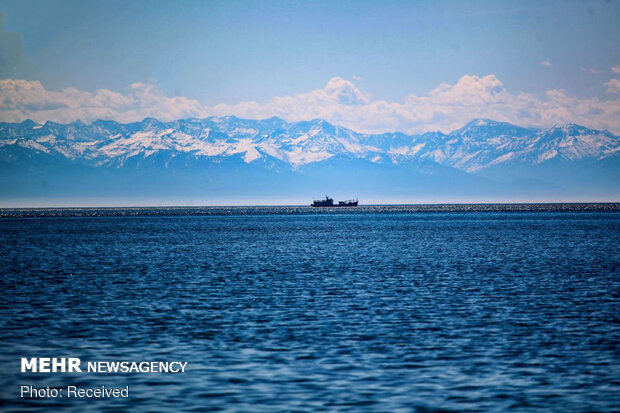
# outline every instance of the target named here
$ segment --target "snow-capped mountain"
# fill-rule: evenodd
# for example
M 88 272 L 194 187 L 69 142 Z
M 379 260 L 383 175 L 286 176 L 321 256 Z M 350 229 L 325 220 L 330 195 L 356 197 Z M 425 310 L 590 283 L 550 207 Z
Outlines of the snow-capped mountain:
M 415 135 L 392 133 L 377 135 L 363 134 L 319 120 L 291 123 L 275 118 L 256 121 L 229 117 L 201 119 L 187 119 L 165 123 L 149 117 L 138 123 L 122 124 L 112 121 L 97 121 L 88 125 L 78 122 L 65 125 L 53 123 L 37 124 L 29 120 L 18 124 L 0 123 L 0 148 L 16 146 L 98 165 L 121 165 L 128 159 L 135 157 L 147 158 L 161 151 L 170 151 L 170 156 L 177 154 L 190 154 L 197 157 L 226 157 L 240 154 L 248 164 L 263 158 L 272 157 L 289 164 L 293 168 L 339 156 L 367 159 L 373 162 L 387 161 L 397 163 L 404 158 L 429 159 L 437 163 L 469 172 L 475 172 L 508 162 L 523 162 L 535 165 L 555 158 L 570 161 L 589 159 L 601 159 L 613 156 L 620 150 L 620 138 L 606 131 L 593 130 L 574 124 L 544 130 L 522 127 L 480 118 L 449 134 L 438 132 Z
M 197 182 L 219 176 L 225 181 L 227 173 L 237 174 L 241 182 L 242 171 L 251 171 L 253 177 L 263 174 L 277 181 L 297 182 L 313 174 L 323 175 L 328 170 L 331 181 L 338 181 L 341 172 L 346 176 L 354 171 L 367 180 L 388 172 L 391 180 L 407 182 L 409 176 L 450 176 L 449 180 L 476 182 L 472 188 L 480 188 L 492 181 L 509 182 L 521 179 L 533 179 L 540 183 L 570 187 L 570 180 L 579 174 L 581 183 L 595 170 L 593 186 L 601 184 L 616 195 L 618 186 L 620 138 L 610 132 L 594 130 L 573 124 L 545 129 L 528 128 L 486 119 L 476 119 L 459 129 L 447 134 L 436 132 L 414 135 L 401 133 L 365 134 L 318 120 L 290 123 L 276 117 L 262 120 L 247 120 L 229 116 L 161 122 L 151 117 L 128 125 L 102 119 L 87 125 L 79 121 L 69 124 L 46 123 L 38 124 L 29 120 L 19 123 L 0 123 L 0 178 L 5 181 L 2 192 L 6 195 L 24 175 L 33 174 L 49 175 L 49 169 L 71 176 L 71 170 L 88 171 L 87 175 L 96 176 L 98 170 L 113 171 L 116 178 L 124 171 L 155 171 L 162 176 L 194 174 Z M 355 183 L 354 177 L 350 177 L 346 184 Z M 442 180 L 432 183 L 441 186 Z

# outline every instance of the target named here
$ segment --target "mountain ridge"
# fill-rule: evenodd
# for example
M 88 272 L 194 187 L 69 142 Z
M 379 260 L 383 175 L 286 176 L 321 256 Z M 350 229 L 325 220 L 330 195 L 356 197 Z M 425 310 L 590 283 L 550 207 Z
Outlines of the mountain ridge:
M 129 143 L 128 138 L 135 144 L 143 143 L 144 152 L 148 154 L 147 144 L 154 137 L 147 132 L 155 132 L 159 138 L 171 134 L 166 141 L 171 149 L 182 150 L 182 145 L 174 146 L 175 137 L 178 143 L 189 136 L 197 141 L 208 142 L 223 140 L 229 143 L 237 142 L 237 148 L 219 151 L 214 146 L 212 151 L 200 151 L 200 144 L 183 148 L 204 156 L 224 155 L 236 153 L 246 148 L 248 163 L 260 156 L 253 150 L 258 150 L 263 155 L 270 155 L 296 166 L 324 159 L 328 156 L 347 153 L 355 155 L 381 153 L 413 157 L 431 157 L 437 162 L 471 172 L 489 167 L 507 160 L 497 156 L 486 164 L 473 164 L 471 160 L 481 145 L 498 153 L 508 145 L 522 152 L 532 152 L 532 144 L 551 137 L 577 139 L 574 143 L 587 144 L 583 137 L 589 137 L 590 149 L 587 153 L 575 153 L 572 157 L 595 156 L 604 157 L 613 152 L 617 152 L 620 145 L 620 138 L 607 131 L 594 130 L 575 124 L 556 126 L 547 129 L 526 127 L 482 118 L 472 120 L 462 127 L 447 134 L 439 131 L 414 135 L 401 132 L 388 132 L 380 134 L 364 134 L 318 119 L 289 123 L 278 117 L 256 120 L 243 119 L 232 116 L 201 118 L 187 118 L 169 122 L 162 122 L 154 118 L 146 118 L 141 121 L 123 124 L 112 120 L 98 120 L 86 125 L 80 121 L 64 124 L 48 121 L 40 125 L 29 119 L 19 123 L 0 123 L 0 146 L 11 144 L 9 137 L 28 138 L 50 150 L 54 149 L 53 143 L 63 139 L 70 141 L 89 141 Z M 566 151 L 555 154 L 550 151 L 571 146 L 569 141 L 546 144 L 547 153 L 538 157 L 540 161 L 560 155 Z M 299 148 L 295 157 L 280 146 L 294 146 Z M 592 144 L 603 147 L 598 153 Z M 79 154 L 81 149 L 77 144 L 76 149 Z M 131 147 L 125 147 L 127 153 Z M 450 142 L 450 138 L 458 140 Z
M 53 190 L 48 188 L 67 188 L 79 195 L 88 175 L 93 183 L 106 175 L 120 187 L 130 185 L 123 180 L 132 181 L 136 191 L 153 185 L 147 181 L 151 175 L 173 187 L 178 182 L 196 192 L 207 191 L 213 195 L 235 189 L 242 192 L 263 190 L 281 193 L 327 187 L 333 190 L 356 188 L 363 193 L 382 190 L 395 193 L 418 192 L 424 187 L 428 194 L 459 192 L 475 194 L 498 193 L 541 193 L 542 188 L 550 188 L 560 194 L 596 193 L 617 196 L 620 192 L 620 138 L 607 131 L 601 131 L 574 124 L 555 126 L 546 129 L 525 127 L 483 118 L 475 119 L 447 134 L 439 131 L 413 135 L 400 132 L 365 134 L 318 119 L 290 123 L 278 117 L 256 120 L 226 117 L 187 118 L 165 123 L 153 118 L 125 124 L 110 120 L 97 120 L 88 124 L 77 122 L 62 124 L 49 121 L 41 124 L 28 120 L 18 123 L 0 122 L 0 197 L 10 197 L 28 187 L 27 195 Z M 252 187 L 249 183 L 259 176 L 265 181 Z M 101 187 L 114 192 L 114 185 L 99 183 Z M 71 182 L 77 182 L 78 187 L 71 189 Z

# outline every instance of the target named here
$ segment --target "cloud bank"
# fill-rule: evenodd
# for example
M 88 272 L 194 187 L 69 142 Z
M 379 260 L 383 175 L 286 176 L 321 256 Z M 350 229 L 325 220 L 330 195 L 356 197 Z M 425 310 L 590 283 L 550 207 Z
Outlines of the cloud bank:
M 0 121 L 16 122 L 31 118 L 39 123 L 49 120 L 63 123 L 79 120 L 89 122 L 99 119 L 112 119 L 121 122 L 137 121 L 150 116 L 165 121 L 183 118 L 233 115 L 245 118 L 256 119 L 278 116 L 288 121 L 296 121 L 320 118 L 362 132 L 404 131 L 410 133 L 439 130 L 447 132 L 457 128 L 474 118 L 482 117 L 529 126 L 545 127 L 573 122 L 594 128 L 610 130 L 616 134 L 620 133 L 620 105 L 618 81 L 613 79 L 606 83 L 608 99 L 575 97 L 562 90 L 548 90 L 541 98 L 524 92 L 515 93 L 508 91 L 497 77 L 493 74 L 485 76 L 465 75 L 454 84 L 443 83 L 423 96 L 411 94 L 402 102 L 374 100 L 351 81 L 336 77 L 332 78 L 324 88 L 293 95 L 274 97 L 266 101 L 208 105 L 192 99 L 168 96 L 153 85 L 137 83 L 130 86 L 122 93 L 105 89 L 90 92 L 67 88 L 56 91 L 48 90 L 38 81 L 6 79 L 0 81 Z

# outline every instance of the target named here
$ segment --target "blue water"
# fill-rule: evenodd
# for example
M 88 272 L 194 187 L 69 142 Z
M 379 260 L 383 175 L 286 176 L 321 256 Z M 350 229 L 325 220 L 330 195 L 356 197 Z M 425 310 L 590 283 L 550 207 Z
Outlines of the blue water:
M 314 214 L 265 214 L 57 217 L 0 219 L 0 261 L 2 297 L 0 308 L 0 406 L 9 411 L 32 407 L 73 410 L 192 411 L 214 410 L 251 411 L 435 411 L 503 411 L 611 411 L 620 409 L 620 212 L 358 212 Z M 188 360 L 188 373 L 178 375 L 19 374 L 19 357 L 72 356 L 87 360 Z M 20 384 L 57 387 L 69 385 L 119 387 L 130 385 L 130 399 L 30 400 L 18 398 Z

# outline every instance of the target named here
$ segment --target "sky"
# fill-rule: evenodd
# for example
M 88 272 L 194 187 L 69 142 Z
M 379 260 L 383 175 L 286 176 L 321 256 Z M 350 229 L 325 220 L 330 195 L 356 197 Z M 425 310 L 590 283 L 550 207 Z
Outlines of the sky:
M 534 2 L 512 1 L 197 1 L 0 1 L 0 121 L 91 121 L 102 118 L 128 122 L 150 116 L 169 121 L 177 118 L 233 115 L 249 118 L 279 116 L 290 121 L 321 118 L 362 132 L 452 130 L 478 116 L 530 126 L 544 127 L 572 122 L 620 134 L 620 1 L 554 1 Z

